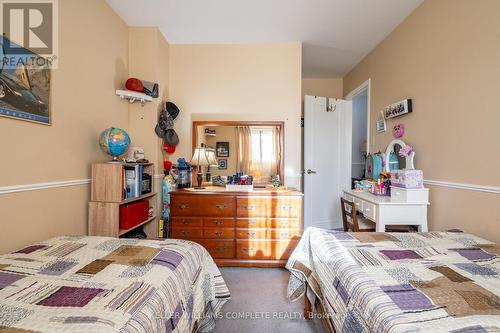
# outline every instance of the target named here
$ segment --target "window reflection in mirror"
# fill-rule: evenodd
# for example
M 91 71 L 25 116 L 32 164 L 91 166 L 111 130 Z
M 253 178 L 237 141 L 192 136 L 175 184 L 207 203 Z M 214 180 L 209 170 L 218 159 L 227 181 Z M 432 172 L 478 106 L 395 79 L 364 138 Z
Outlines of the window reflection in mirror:
M 245 174 L 253 176 L 254 184 L 267 184 L 271 182 L 271 177 L 279 176 L 283 181 L 283 163 L 282 159 L 283 145 L 283 123 L 279 122 L 207 122 L 195 121 L 193 125 L 193 148 L 203 145 L 210 149 L 214 149 L 218 166 L 210 169 L 212 176 L 232 176 L 239 171 Z

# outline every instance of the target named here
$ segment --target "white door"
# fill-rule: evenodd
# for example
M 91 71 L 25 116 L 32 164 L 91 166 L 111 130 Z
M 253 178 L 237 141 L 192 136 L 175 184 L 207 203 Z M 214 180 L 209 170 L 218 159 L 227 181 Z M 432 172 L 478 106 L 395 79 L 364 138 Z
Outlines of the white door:
M 305 227 L 314 226 L 324 228 L 341 228 L 340 198 L 343 190 L 350 188 L 351 168 L 352 113 L 352 102 L 343 100 L 323 97 L 305 96 L 304 109 L 304 175 Z

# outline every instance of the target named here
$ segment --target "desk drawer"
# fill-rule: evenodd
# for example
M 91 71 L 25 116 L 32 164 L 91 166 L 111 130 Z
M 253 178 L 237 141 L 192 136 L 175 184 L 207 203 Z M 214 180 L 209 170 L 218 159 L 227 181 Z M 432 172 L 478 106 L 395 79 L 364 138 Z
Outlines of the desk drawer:
M 196 242 L 203 246 L 209 253 L 213 258 L 217 259 L 221 259 L 228 258 L 230 259 L 235 257 L 235 245 L 234 240 L 208 240 L 205 239 L 201 240 L 197 240 Z
M 300 218 L 302 215 L 302 201 L 301 197 L 284 197 L 276 198 L 254 197 L 237 197 L 237 217 L 256 217 L 279 218 Z
M 227 239 L 231 239 L 235 237 L 235 232 L 233 228 L 206 228 L 203 232 L 204 237 L 207 238 Z
M 172 227 L 202 227 L 203 223 L 201 218 L 196 218 L 172 217 L 171 219 L 171 223 Z
M 172 227 L 172 236 L 173 238 L 184 239 L 190 239 L 203 238 L 203 230 L 201 229 L 176 227 Z
M 376 205 L 366 201 L 363 201 L 362 206 L 362 212 L 364 216 L 368 219 L 372 220 L 372 221 L 376 222 L 376 209 L 377 209 Z
M 193 196 L 187 195 L 173 195 L 171 198 L 171 214 L 174 216 L 198 216 L 221 217 L 232 217 L 234 213 L 235 205 L 233 197 L 224 196 L 202 195 Z
M 353 196 L 353 200 L 352 200 L 356 206 L 356 210 L 359 212 L 363 212 L 363 203 L 364 203 L 361 199 L 354 197 Z

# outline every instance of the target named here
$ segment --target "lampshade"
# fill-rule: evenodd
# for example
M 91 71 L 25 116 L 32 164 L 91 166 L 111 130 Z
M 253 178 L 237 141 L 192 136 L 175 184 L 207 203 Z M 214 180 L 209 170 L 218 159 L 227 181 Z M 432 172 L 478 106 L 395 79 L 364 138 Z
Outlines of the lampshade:
M 210 166 L 214 166 L 214 167 L 218 166 L 218 163 L 216 158 L 215 151 L 212 149 L 207 149 L 207 157 L 210 164 Z
M 206 150 L 205 148 L 196 148 L 192 158 L 190 162 L 189 163 L 194 166 L 206 166 L 210 165 L 210 163 L 207 157 Z

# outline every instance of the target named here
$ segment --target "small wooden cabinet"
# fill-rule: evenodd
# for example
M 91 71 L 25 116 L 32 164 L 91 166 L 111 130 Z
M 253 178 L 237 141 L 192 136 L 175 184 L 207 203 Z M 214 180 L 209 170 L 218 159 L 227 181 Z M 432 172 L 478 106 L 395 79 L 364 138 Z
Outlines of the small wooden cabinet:
M 151 193 L 128 199 L 123 199 L 123 170 L 125 166 L 133 166 L 136 164 L 118 163 L 97 163 L 92 165 L 91 201 L 89 203 L 88 228 L 88 234 L 94 236 L 98 236 L 119 237 L 132 230 L 142 227 L 149 240 L 158 238 L 158 231 L 157 218 L 158 214 L 157 199 L 157 195 L 154 191 L 153 179 L 151 179 Z M 120 215 L 120 206 L 139 201 L 144 200 L 148 201 L 151 210 L 152 207 L 153 214 L 139 224 L 129 229 L 120 229 L 119 225 Z M 152 176 L 154 175 L 154 164 L 142 164 L 143 170 Z
M 192 240 L 204 246 L 220 266 L 238 266 L 281 267 L 285 265 L 287 260 L 300 239 L 303 229 L 302 216 L 303 194 L 297 191 L 277 191 L 255 190 L 251 192 L 239 192 L 178 190 L 171 193 L 171 203 L 170 207 L 171 217 L 171 234 L 173 238 L 178 238 Z

